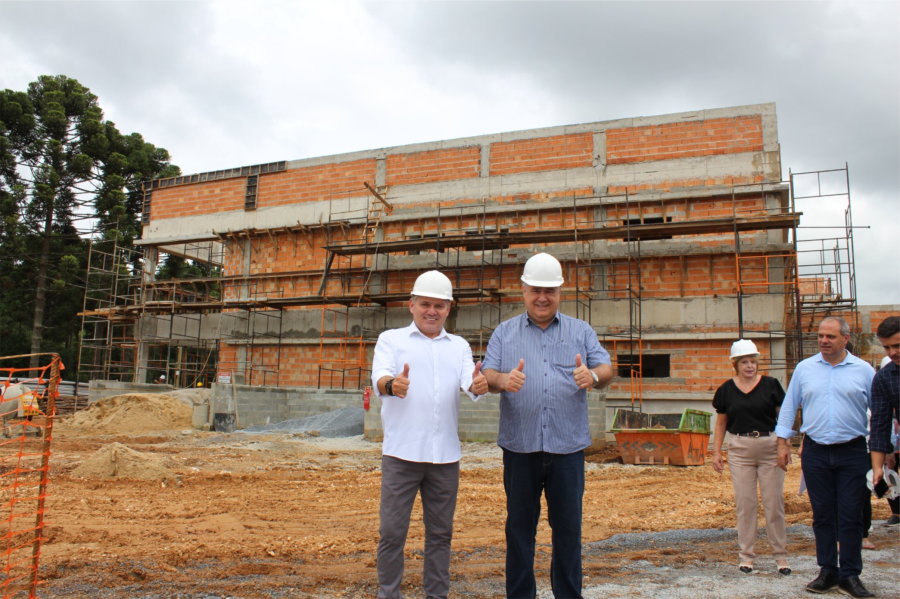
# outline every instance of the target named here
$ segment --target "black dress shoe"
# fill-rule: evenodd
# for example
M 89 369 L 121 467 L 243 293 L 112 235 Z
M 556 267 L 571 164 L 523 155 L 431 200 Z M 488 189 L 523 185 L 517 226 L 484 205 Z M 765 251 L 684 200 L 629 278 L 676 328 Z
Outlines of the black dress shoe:
M 838 588 L 840 581 L 837 575 L 828 571 L 821 569 L 818 577 L 806 586 L 807 591 L 815 593 L 826 593 L 834 588 Z
M 875 595 L 866 589 L 861 582 L 858 576 L 852 576 L 840 580 L 838 589 L 840 593 L 856 598 L 868 598 L 875 597 Z

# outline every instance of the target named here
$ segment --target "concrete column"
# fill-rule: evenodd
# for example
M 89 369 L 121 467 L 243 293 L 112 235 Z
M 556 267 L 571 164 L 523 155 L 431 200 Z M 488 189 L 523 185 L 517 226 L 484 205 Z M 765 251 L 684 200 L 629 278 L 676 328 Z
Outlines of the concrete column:
M 386 183 L 386 157 L 381 157 L 376 159 L 376 165 L 375 188 L 380 190 L 385 187 Z
M 147 325 L 142 317 L 135 324 L 136 358 L 136 370 L 133 383 L 147 383 L 148 374 L 149 344 L 142 340 L 144 336 L 144 329 Z M 142 284 L 154 282 L 159 258 L 157 248 L 149 246 L 144 248 L 141 278 Z M 141 302 L 153 301 L 154 291 L 150 288 L 142 288 Z
M 606 130 L 602 131 L 598 131 L 593 133 L 593 167 L 605 167 L 607 163 L 606 136 Z
M 490 144 L 489 143 L 485 144 L 482 144 L 481 148 L 480 157 L 480 177 L 485 178 L 490 177 Z
M 239 345 L 237 349 L 237 367 L 232 374 L 234 384 L 245 384 L 246 372 L 248 368 L 248 350 L 246 345 Z M 242 262 L 242 274 L 248 277 L 251 273 L 251 258 L 252 246 L 250 238 L 241 240 Z M 240 299 L 248 299 L 250 296 L 250 287 L 249 282 L 242 285 L 240 292 Z M 237 319 L 233 320 L 237 323 Z

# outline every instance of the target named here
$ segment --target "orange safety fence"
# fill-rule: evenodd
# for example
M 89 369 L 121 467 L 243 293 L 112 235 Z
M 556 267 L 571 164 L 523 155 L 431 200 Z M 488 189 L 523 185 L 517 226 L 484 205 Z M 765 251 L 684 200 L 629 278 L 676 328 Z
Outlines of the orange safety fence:
M 4 367 L 1 361 L 31 356 L 0 357 L 0 377 L 7 377 L 0 383 L 2 428 L 0 432 L 0 523 L 2 570 L 0 577 L 0 598 L 36 598 L 39 560 L 44 539 L 45 507 L 49 477 L 49 460 L 60 373 L 64 366 L 57 354 L 36 354 L 51 357 L 48 364 L 34 368 Z

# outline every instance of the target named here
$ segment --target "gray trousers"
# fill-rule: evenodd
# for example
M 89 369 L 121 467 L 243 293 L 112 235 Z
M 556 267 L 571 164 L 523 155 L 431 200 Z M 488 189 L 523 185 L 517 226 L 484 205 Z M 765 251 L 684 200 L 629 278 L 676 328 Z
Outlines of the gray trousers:
M 385 455 L 382 459 L 382 473 L 379 539 L 377 554 L 377 568 L 379 583 L 378 599 L 399 599 L 404 566 L 404 551 L 411 514 L 417 493 L 421 492 L 425 533 L 424 569 L 423 580 L 427 599 L 447 598 L 450 583 L 449 566 L 453 525 L 459 482 L 459 462 L 440 464 L 412 462 Z

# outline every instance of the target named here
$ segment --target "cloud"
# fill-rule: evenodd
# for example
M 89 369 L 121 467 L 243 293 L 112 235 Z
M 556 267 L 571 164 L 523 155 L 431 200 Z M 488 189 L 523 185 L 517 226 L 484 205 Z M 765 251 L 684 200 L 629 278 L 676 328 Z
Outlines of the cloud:
M 900 44 L 898 3 L 466 2 L 350 3 L 255 3 L 144 2 L 0 3 L 0 55 L 5 56 L 0 86 L 21 90 L 39 74 L 67 74 L 93 89 L 109 117 L 125 132 L 140 131 L 148 141 L 168 149 L 186 173 L 520 129 L 776 101 L 784 173 L 849 166 L 856 225 L 873 227 L 856 231 L 860 300 L 865 303 L 900 303 L 900 268 L 886 273 L 874 261 L 876 256 L 897 256 L 891 245 L 900 216 Z M 804 222 L 842 221 L 842 211 L 813 209 Z

